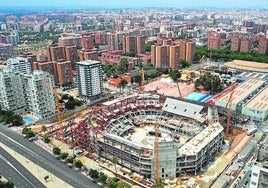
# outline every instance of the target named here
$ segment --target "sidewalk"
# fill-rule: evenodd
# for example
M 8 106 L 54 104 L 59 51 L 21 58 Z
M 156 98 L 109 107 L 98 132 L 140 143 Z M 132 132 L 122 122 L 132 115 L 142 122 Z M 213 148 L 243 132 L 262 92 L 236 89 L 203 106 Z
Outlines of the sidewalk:
M 72 186 L 71 186 L 62 180 L 52 174 L 36 164 L 29 160 L 23 156 L 17 153 L 13 150 L 1 143 L 0 142 L 0 147 L 1 147 L 5 150 L 10 154 L 27 169 L 37 178 L 48 188 L 72 188 Z M 45 176 L 49 176 L 49 177 L 48 181 L 45 181 L 44 178 Z

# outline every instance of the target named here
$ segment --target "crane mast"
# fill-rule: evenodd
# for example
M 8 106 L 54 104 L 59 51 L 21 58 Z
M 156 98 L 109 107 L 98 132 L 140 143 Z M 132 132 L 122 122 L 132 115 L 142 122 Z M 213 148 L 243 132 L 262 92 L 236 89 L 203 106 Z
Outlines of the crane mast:
M 235 88 L 234 86 L 231 86 L 231 89 L 230 96 L 226 105 L 227 109 L 228 107 L 227 116 L 227 120 L 226 129 L 225 133 L 227 137 L 230 135 L 231 120 L 232 112 L 232 105 L 233 95 Z

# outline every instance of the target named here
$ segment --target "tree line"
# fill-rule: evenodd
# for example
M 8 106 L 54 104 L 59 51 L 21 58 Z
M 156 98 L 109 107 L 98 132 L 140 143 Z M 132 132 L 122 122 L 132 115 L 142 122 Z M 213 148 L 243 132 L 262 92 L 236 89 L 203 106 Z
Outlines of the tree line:
M 268 63 L 268 56 L 264 54 L 262 54 L 255 52 L 234 52 L 227 48 L 211 49 L 210 51 L 207 46 L 204 46 L 200 47 L 196 47 L 195 54 L 195 60 L 199 62 L 203 55 L 206 57 L 210 57 L 216 60 L 231 61 L 235 59 L 249 61 L 260 62 L 264 63 Z
M 18 126 L 23 125 L 23 119 L 21 115 L 17 114 L 14 112 L 10 110 L 4 110 L 0 108 L 0 122 L 4 122 L 6 124 L 11 124 L 15 126 Z

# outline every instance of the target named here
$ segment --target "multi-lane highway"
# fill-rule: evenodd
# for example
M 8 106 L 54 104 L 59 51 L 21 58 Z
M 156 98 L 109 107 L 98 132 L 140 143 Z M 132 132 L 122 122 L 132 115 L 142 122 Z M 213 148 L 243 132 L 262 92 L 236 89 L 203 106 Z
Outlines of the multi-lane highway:
M 45 186 L 33 175 L 22 165 L 7 152 L 2 148 L 0 146 L 0 171 L 3 176 L 14 183 L 16 187 L 23 188 L 37 188 L 35 187 L 41 188 L 45 188 Z
M 70 169 L 67 165 L 58 160 L 52 155 L 35 144 L 30 142 L 21 135 L 18 134 L 14 131 L 5 126 L 0 125 L 0 142 L 9 147 L 38 165 L 69 184 L 74 187 L 84 188 L 88 188 L 88 187 L 92 188 L 99 187 L 97 184 L 93 183 L 90 179 L 79 172 L 75 171 L 74 169 Z

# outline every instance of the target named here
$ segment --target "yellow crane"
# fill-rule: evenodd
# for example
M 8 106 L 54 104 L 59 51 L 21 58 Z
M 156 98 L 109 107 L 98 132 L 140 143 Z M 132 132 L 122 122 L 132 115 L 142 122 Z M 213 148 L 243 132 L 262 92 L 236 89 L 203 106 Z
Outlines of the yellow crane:
M 57 116 L 58 126 L 60 130 L 60 140 L 63 141 L 64 141 L 64 132 L 62 123 L 62 119 L 61 108 L 62 106 L 59 101 L 60 100 L 60 96 L 56 89 L 55 90 L 51 84 L 47 82 L 43 82 L 46 87 L 50 89 L 50 91 L 54 94 L 55 98 L 56 108 L 57 112 Z
M 205 60 L 205 57 L 204 54 L 200 60 L 202 70 L 203 69 L 205 68 L 205 62 L 204 64 Z

